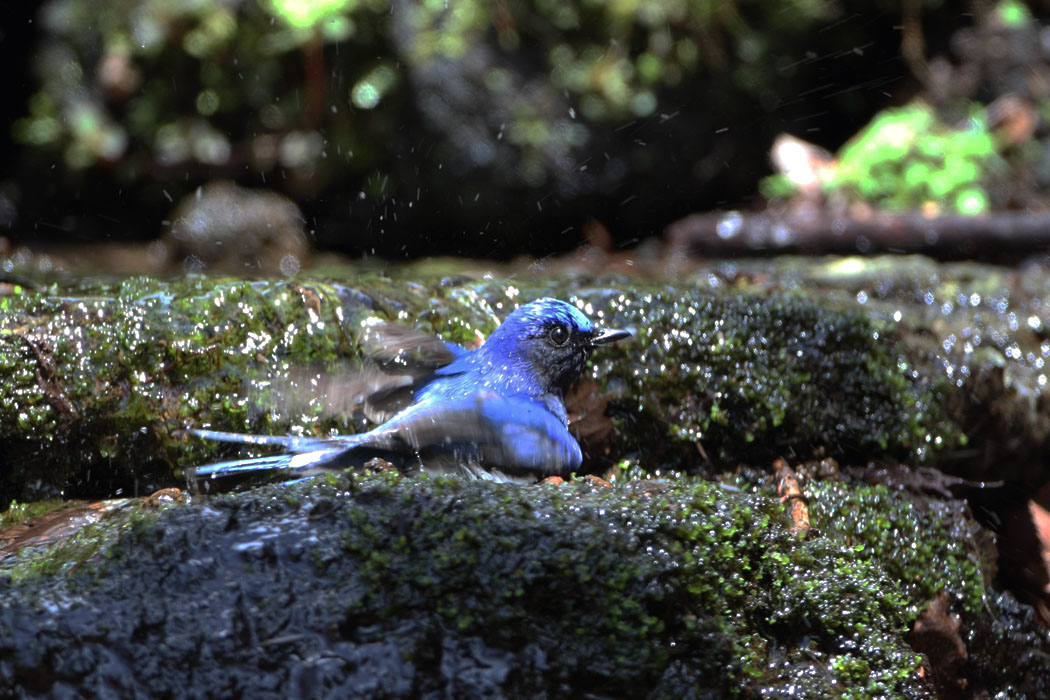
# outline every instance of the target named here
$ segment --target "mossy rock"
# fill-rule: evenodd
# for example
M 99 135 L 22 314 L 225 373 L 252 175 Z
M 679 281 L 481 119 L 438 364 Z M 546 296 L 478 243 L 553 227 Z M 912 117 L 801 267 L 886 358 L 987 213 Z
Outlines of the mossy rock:
M 87 687 L 161 694 L 191 687 L 203 694 L 222 693 L 317 695 L 337 690 L 364 697 L 407 697 L 446 692 L 514 696 L 576 697 L 587 692 L 610 697 L 758 697 L 786 693 L 815 698 L 846 691 L 858 697 L 926 697 L 929 688 L 904 637 L 930 590 L 942 586 L 965 614 L 980 614 L 980 562 L 947 539 L 954 513 L 934 510 L 920 517 L 906 498 L 880 488 L 839 486 L 815 491 L 822 533 L 807 540 L 793 534 L 776 498 L 699 481 L 635 482 L 613 489 L 585 485 L 519 487 L 457 480 L 332 474 L 306 483 L 267 487 L 150 514 L 120 514 L 93 532 L 107 544 L 75 569 L 7 566 L 20 577 L 2 584 L 6 602 L 0 612 L 0 678 L 39 693 Z M 93 659 L 87 675 L 47 660 Z M 21 553 L 20 561 L 65 556 L 65 550 Z M 896 532 L 897 548 L 885 548 L 876 532 L 884 527 Z M 912 571 L 945 572 L 916 582 Z

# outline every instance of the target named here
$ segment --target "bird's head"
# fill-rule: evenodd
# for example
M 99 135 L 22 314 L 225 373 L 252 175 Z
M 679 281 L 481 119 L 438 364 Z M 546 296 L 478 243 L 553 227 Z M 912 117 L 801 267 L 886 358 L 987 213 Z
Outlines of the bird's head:
M 591 352 L 598 346 L 618 341 L 631 335 L 629 331 L 598 329 L 588 317 L 573 305 L 553 298 L 542 298 L 524 305 L 509 314 L 500 327 L 489 337 L 484 348 L 494 356 L 511 357 L 528 365 L 544 392 L 556 391 L 562 393 L 579 377 Z

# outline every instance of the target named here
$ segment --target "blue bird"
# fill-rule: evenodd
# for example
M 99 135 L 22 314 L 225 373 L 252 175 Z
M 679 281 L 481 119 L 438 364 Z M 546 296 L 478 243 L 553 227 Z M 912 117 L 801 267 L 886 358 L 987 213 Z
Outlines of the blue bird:
M 380 372 L 364 373 L 357 382 L 367 416 L 383 423 L 361 434 L 327 438 L 247 435 L 200 429 L 189 431 L 201 437 L 245 444 L 282 446 L 288 453 L 216 463 L 195 469 L 197 475 L 213 477 L 264 470 L 277 470 L 300 477 L 361 464 L 373 456 L 390 460 L 409 470 L 416 466 L 431 472 L 455 472 L 476 478 L 530 482 L 550 475 L 566 475 L 580 467 L 583 453 L 569 431 L 564 392 L 580 376 L 593 349 L 629 337 L 629 331 L 598 329 L 578 308 L 559 300 L 544 297 L 513 310 L 482 346 L 472 352 L 445 342 L 418 342 L 415 363 L 405 360 L 406 336 L 397 339 L 398 331 L 388 330 L 379 359 L 388 365 L 402 365 L 403 374 L 377 378 Z

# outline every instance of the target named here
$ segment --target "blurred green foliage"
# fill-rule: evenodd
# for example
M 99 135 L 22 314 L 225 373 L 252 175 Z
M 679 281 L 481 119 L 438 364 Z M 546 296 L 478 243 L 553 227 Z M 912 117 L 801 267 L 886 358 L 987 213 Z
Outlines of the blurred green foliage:
M 521 89 L 522 78 L 496 60 L 484 68 L 484 88 L 503 101 L 511 119 L 501 134 L 533 164 L 532 184 L 543 177 L 549 160 L 587 140 L 584 128 L 563 123 L 552 123 L 545 106 L 551 93 L 571 96 L 584 120 L 600 122 L 653 115 L 659 104 L 659 88 L 676 85 L 701 70 L 718 70 L 732 63 L 736 83 L 750 90 L 766 89 L 773 77 L 769 43 L 758 20 L 788 16 L 796 27 L 833 15 L 827 2 L 788 0 L 774 3 L 671 0 L 567 3 L 538 0 L 492 4 L 478 0 L 429 0 L 417 4 L 380 0 L 252 0 L 241 3 L 213 3 L 200 0 L 121 0 L 101 4 L 88 0 L 52 0 L 43 6 L 41 19 L 47 38 L 36 59 L 40 88 L 13 129 L 15 140 L 32 147 L 62 151 L 65 165 L 74 171 L 105 163 L 132 180 L 187 163 L 218 168 L 250 164 L 265 171 L 280 165 L 311 177 L 313 161 L 341 152 L 348 159 L 380 147 L 366 142 L 370 130 L 352 110 L 373 110 L 396 89 L 413 99 L 406 74 L 439 61 L 457 62 L 493 40 L 500 54 L 538 57 L 542 65 L 531 66 L 544 85 L 543 95 Z M 340 43 L 338 65 L 329 54 L 313 69 L 306 60 L 301 70 L 289 54 L 309 56 L 324 44 Z M 338 94 L 327 94 L 325 83 L 349 79 L 350 88 Z M 319 140 L 311 136 L 321 125 L 329 128 Z M 325 155 L 323 142 L 338 147 Z
M 920 208 L 931 203 L 939 210 L 968 215 L 982 214 L 989 209 L 989 199 L 986 187 L 1001 162 L 997 154 L 995 141 L 988 129 L 979 107 L 975 105 L 971 116 L 960 129 L 942 124 L 931 107 L 921 102 L 914 102 L 906 106 L 882 112 L 862 131 L 839 151 L 839 165 L 828 187 L 833 191 L 845 191 L 890 210 L 899 211 Z
M 99 164 L 116 169 L 128 181 L 164 175 L 164 169 L 190 164 L 221 169 L 250 163 L 265 171 L 281 166 L 293 168 L 298 176 L 309 176 L 322 152 L 321 140 L 303 127 L 316 126 L 319 116 L 304 109 L 304 93 L 324 89 L 324 63 L 317 86 L 308 82 L 318 77 L 280 59 L 293 52 L 308 56 L 322 43 L 353 40 L 357 24 L 390 9 L 385 0 L 327 0 L 318 4 L 296 0 L 263 0 L 240 3 L 214 3 L 197 0 L 122 0 L 101 4 L 87 0 L 52 0 L 40 11 L 47 37 L 35 59 L 41 87 L 30 101 L 28 115 L 14 124 L 13 137 L 25 145 L 61 151 L 68 169 L 81 170 Z
M 826 196 L 852 201 L 859 200 L 889 211 L 923 210 L 934 213 L 983 214 L 991 208 L 988 186 L 1006 167 L 998 152 L 995 138 L 989 129 L 981 105 L 969 104 L 970 116 L 960 125 L 952 127 L 942 122 L 933 108 L 920 100 L 907 105 L 881 112 L 862 130 L 839 150 L 833 174 L 823 187 Z M 776 174 L 762 180 L 761 191 L 767 198 L 787 198 L 796 195 L 798 191 L 794 183 L 784 174 Z
M 52 212 L 122 194 L 108 218 L 82 216 L 76 221 L 112 238 L 114 218 L 134 228 L 167 219 L 175 201 L 216 178 L 280 189 L 302 205 L 322 244 L 390 255 L 448 235 L 486 255 L 520 251 L 545 237 L 565 246 L 564 230 L 588 216 L 617 221 L 617 235 L 655 229 L 695 208 L 700 200 L 751 191 L 769 141 L 784 120 L 812 119 L 807 101 L 819 100 L 828 111 L 870 114 L 869 95 L 845 88 L 880 47 L 865 17 L 886 16 L 887 0 L 868 0 L 860 5 L 820 0 L 510 0 L 493 4 L 476 0 L 244 0 L 216 3 L 199 0 L 47 0 L 40 9 L 40 46 L 34 57 L 38 86 L 12 130 L 27 168 L 19 180 L 28 200 L 51 188 L 36 205 Z M 72 205 L 56 204 L 55 194 L 71 193 Z M 567 212 L 554 228 L 555 206 Z
M 1018 0 L 1005 0 L 996 5 L 995 10 L 995 14 L 1004 27 L 1013 29 L 1022 28 L 1029 24 L 1033 18 L 1028 6 Z
M 276 17 L 283 21 L 298 37 L 292 44 L 298 44 L 320 35 L 327 40 L 335 41 L 344 40 L 353 34 L 353 24 L 348 15 L 356 6 L 356 0 L 269 0 L 268 7 Z

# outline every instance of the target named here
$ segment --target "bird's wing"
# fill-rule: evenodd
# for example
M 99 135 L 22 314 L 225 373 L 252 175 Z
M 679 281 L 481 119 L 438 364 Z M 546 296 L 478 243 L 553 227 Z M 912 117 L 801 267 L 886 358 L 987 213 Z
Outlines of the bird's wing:
M 415 364 L 408 372 L 399 375 L 394 373 L 398 368 L 397 364 L 381 365 L 361 372 L 362 381 L 370 383 L 367 390 L 361 390 L 360 395 L 364 397 L 362 403 L 365 415 L 375 423 L 384 423 L 422 398 L 425 393 L 435 383 L 465 374 L 470 367 L 469 351 L 452 343 L 436 341 L 446 349 L 447 355 L 434 354 L 449 360 L 446 364 L 427 368 Z
M 361 397 L 365 416 L 377 423 L 383 423 L 416 401 L 417 393 L 438 375 L 459 374 L 462 370 L 448 368 L 470 353 L 463 347 L 400 325 L 384 323 L 369 327 L 363 341 L 367 355 L 376 364 L 372 367 L 366 367 L 353 380 L 353 392 Z
M 582 451 L 563 421 L 538 400 L 524 396 L 505 396 L 492 391 L 477 391 L 453 396 L 433 395 L 406 408 L 384 424 L 367 433 L 335 438 L 307 438 L 291 436 L 259 436 L 198 429 L 189 432 L 200 437 L 251 445 L 279 445 L 292 453 L 221 462 L 196 469 L 197 476 L 222 476 L 236 473 L 269 470 L 281 470 L 303 476 L 334 468 L 344 468 L 363 451 L 408 455 L 433 451 L 452 453 L 479 460 L 484 466 L 524 471 L 540 476 L 569 474 L 582 464 Z
M 465 350 L 464 353 L 447 365 L 435 369 L 433 374 L 443 377 L 448 377 L 460 375 L 465 373 L 471 369 L 471 353 Z
M 461 396 L 428 398 L 407 408 L 382 426 L 360 436 L 358 446 L 394 452 L 423 451 L 429 448 L 446 449 L 476 454 L 487 466 L 527 470 L 543 475 L 566 474 L 578 468 L 582 462 L 582 451 L 563 422 L 536 399 L 519 396 L 504 396 L 492 391 L 478 391 Z
M 490 396 L 480 400 L 480 406 L 486 423 L 492 426 L 498 440 L 483 445 L 483 459 L 494 464 L 527 469 L 545 475 L 567 475 L 580 467 L 583 458 L 580 446 L 569 432 L 564 422 L 542 404 L 531 398 Z
M 448 365 L 469 352 L 465 348 L 434 336 L 425 334 L 415 329 L 392 323 L 380 323 L 367 328 L 362 340 L 366 354 L 385 369 L 392 366 L 397 368 L 391 370 L 397 373 L 403 372 L 418 373 L 422 370 L 429 371 Z
M 434 379 L 436 369 L 449 365 L 470 352 L 464 348 L 410 328 L 390 323 L 377 323 L 366 328 L 360 339 L 366 361 L 346 362 L 344 367 L 295 367 L 287 375 L 273 377 L 264 391 L 248 389 L 254 411 L 264 413 L 276 410 L 290 416 L 297 412 L 318 411 L 327 416 L 350 416 L 360 409 L 368 419 L 378 424 L 384 422 L 412 403 L 418 391 Z

